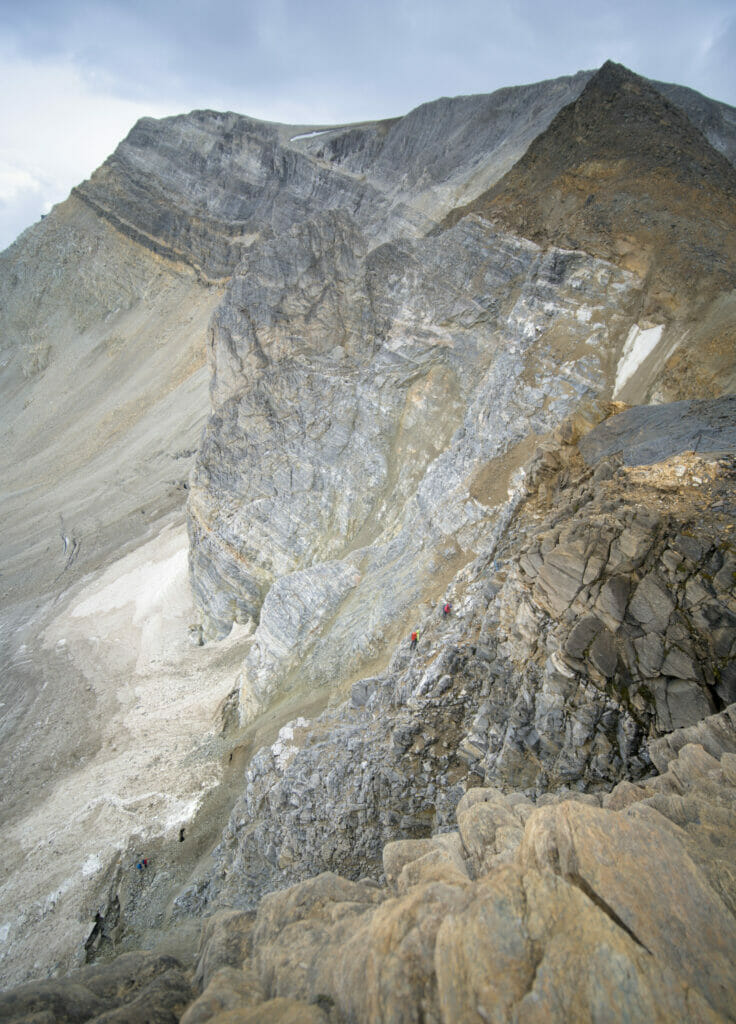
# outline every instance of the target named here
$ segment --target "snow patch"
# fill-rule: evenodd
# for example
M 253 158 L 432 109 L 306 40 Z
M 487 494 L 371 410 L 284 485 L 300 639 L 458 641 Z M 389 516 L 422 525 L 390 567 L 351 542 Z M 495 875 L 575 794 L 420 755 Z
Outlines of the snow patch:
M 82 866 L 82 875 L 85 877 L 90 877 L 99 872 L 102 868 L 101 860 L 97 854 L 91 854 L 86 860 Z
M 654 350 L 661 340 L 664 325 L 660 325 L 647 329 L 641 329 L 637 324 L 630 329 L 617 368 L 617 373 L 613 396 L 615 400 L 624 386 L 646 359 Z
M 188 558 L 187 549 L 183 547 L 165 560 L 151 560 L 116 579 L 73 608 L 70 615 L 75 618 L 91 616 L 121 608 L 130 602 L 136 606 L 132 621 L 140 625 L 155 611 L 164 606 L 171 600 L 171 592 L 176 589 L 182 579 L 187 580 Z
M 291 137 L 289 141 L 291 142 L 302 139 L 310 138 L 321 135 L 327 133 L 333 129 L 324 129 L 322 130 L 317 130 L 295 135 Z
M 11 926 L 8 922 L 0 927 L 0 942 L 6 942 L 10 931 Z

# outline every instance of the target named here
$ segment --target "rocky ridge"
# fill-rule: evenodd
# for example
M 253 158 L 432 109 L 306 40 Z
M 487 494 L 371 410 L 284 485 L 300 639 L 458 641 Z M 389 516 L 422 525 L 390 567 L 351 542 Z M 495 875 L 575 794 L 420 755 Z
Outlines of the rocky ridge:
M 3 292 L 5 387 L 40 490 L 55 461 L 61 483 L 25 505 L 20 473 L 11 491 L 12 601 L 6 619 L 25 630 L 9 647 L 4 749 L 26 752 L 49 677 L 73 682 L 61 695 L 67 719 L 97 706 L 95 763 L 111 741 L 101 710 L 127 735 L 151 736 L 146 708 L 160 724 L 172 764 L 132 764 L 121 793 L 101 797 L 105 825 L 122 812 L 123 844 L 115 856 L 93 854 L 48 894 L 31 893 L 19 957 L 45 932 L 47 971 L 65 966 L 58 923 L 67 912 L 90 960 L 159 939 L 183 950 L 184 961 L 133 959 L 129 970 L 161 974 L 175 1020 L 225 956 L 227 969 L 193 1014 L 211 1016 L 229 1000 L 249 1019 L 370 1019 L 422 1012 L 429 1019 L 552 1012 L 568 930 L 553 934 L 539 921 L 595 911 L 586 948 L 613 950 L 631 992 L 632 1016 L 723 1017 L 731 983 L 716 942 L 712 974 L 695 953 L 708 925 L 692 910 L 693 932 L 664 941 L 666 927 L 636 919 L 619 876 L 602 880 L 589 865 L 601 857 L 586 838 L 615 825 L 574 817 L 600 808 L 620 778 L 626 800 L 652 797 L 659 749 L 679 750 L 678 727 L 725 766 L 699 761 L 687 800 L 662 812 L 687 832 L 702 800 L 712 843 L 678 839 L 667 862 L 729 942 L 732 890 L 718 848 L 728 849 L 729 769 L 730 717 L 708 718 L 734 700 L 733 400 L 620 413 L 576 443 L 609 410 L 605 399 L 717 394 L 733 380 L 732 252 L 722 238 L 733 208 L 728 108 L 679 95 L 715 148 L 649 84 L 608 64 L 600 72 L 483 97 L 438 101 L 394 122 L 324 129 L 271 125 L 211 111 L 139 125 L 105 166 L 7 256 Z M 245 787 L 211 863 L 187 861 L 188 846 L 145 875 L 129 877 L 142 837 L 125 816 L 169 805 L 169 793 L 149 791 L 147 771 L 174 770 L 177 807 L 145 838 L 163 851 L 185 822 L 186 789 L 201 763 L 202 790 L 214 784 L 212 757 L 269 734 L 289 709 L 304 712 L 250 760 Z M 440 917 L 475 913 L 464 897 L 492 868 L 502 904 L 537 909 L 520 937 L 519 988 L 500 996 L 455 984 L 473 968 L 446 926 L 436 942 Z M 572 217 L 578 238 L 500 222 L 483 203 L 535 169 L 579 166 L 577 123 L 608 168 L 601 200 Z M 190 572 L 199 618 L 185 657 L 180 547 L 162 562 L 178 606 L 175 626 L 145 588 L 167 541 L 160 529 L 186 482 L 167 476 L 175 442 L 202 424 L 204 368 L 188 347 L 218 301 L 207 335 L 212 407 L 189 483 Z M 190 682 L 209 672 L 201 706 L 221 703 L 223 676 L 239 660 L 238 692 L 223 705 L 227 728 L 181 760 L 178 729 L 164 733 L 165 697 L 153 699 L 161 682 L 191 708 Z M 632 197 L 638 169 L 620 156 L 626 120 L 656 128 L 637 196 L 653 234 L 632 232 L 622 250 L 612 196 Z M 114 993 L 107 1004 L 82 999 L 79 1017 L 149 1013 L 123 973 L 79 975 L 83 988 Z M 661 234 L 670 208 L 686 228 L 703 179 L 705 247 L 685 274 Z M 58 821 L 58 794 L 24 818 L 23 783 L 9 812 L 17 849 L 38 851 L 37 828 Z M 69 421 L 70 380 L 92 366 L 96 411 L 46 450 L 42 438 Z M 48 297 L 32 269 L 48 242 L 61 262 L 71 239 L 88 276 L 76 292 L 72 258 Z M 62 528 L 64 576 L 46 564 L 49 510 L 61 496 L 85 530 Z M 224 907 L 206 928 L 195 977 L 184 977 L 188 944 L 201 916 Z M 124 558 L 106 568 L 116 515 L 127 550 L 145 539 L 135 573 Z M 320 939 L 298 963 L 302 909 L 314 905 Z M 475 803 L 501 806 L 485 833 L 463 824 Z M 100 779 L 82 746 L 71 754 L 75 779 Z M 350 961 L 333 954 L 323 912 L 348 950 L 361 952 Z M 383 923 L 407 941 L 384 961 L 371 948 L 387 949 Z M 11 1012 L 49 1014 L 30 988 Z M 621 844 L 638 859 L 636 828 L 623 815 Z M 104 385 L 111 374 L 122 400 L 105 416 Z M 686 413 L 690 425 L 666 454 L 664 438 Z M 399 892 L 395 856 L 417 862 Z M 450 896 L 411 886 L 427 872 Z M 689 157 L 683 182 L 671 153 L 681 144 Z M 645 840 L 664 846 L 669 833 L 657 820 Z M 93 822 L 96 795 L 71 820 Z M 321 947 L 341 977 L 309 958 Z M 19 887 L 10 870 L 1 890 L 11 902 Z M 111 636 L 84 635 L 94 614 Z M 442 217 L 480 194 L 475 212 Z M 8 768 L 22 781 L 27 762 L 11 755 Z M 16 569 L 31 535 L 28 579 Z M 13 689 L 26 674 L 33 682 L 19 703 Z M 585 992 L 564 1013 L 589 1013 Z M 415 623 L 422 634 L 416 653 L 405 642 Z M 133 648 L 115 655 L 116 629 Z M 449 597 L 454 614 L 443 619 L 436 609 Z M 351 933 L 354 909 L 369 931 Z M 164 279 L 163 302 L 146 289 Z M 682 778 L 696 755 L 684 748 Z M 108 458 L 113 436 L 123 462 Z
M 664 95 L 659 88 L 609 61 L 588 83 L 576 101 L 561 110 L 546 132 L 537 137 L 519 162 L 487 192 L 449 215 L 448 224 L 473 211 L 508 229 L 545 244 L 584 249 L 636 272 L 645 280 L 640 320 L 653 324 L 669 320 L 669 345 L 662 345 L 656 353 L 661 380 L 653 390 L 651 375 L 617 396 L 631 403 L 649 400 L 667 401 L 707 394 L 709 386 L 734 390 L 729 358 L 733 348 L 733 246 L 736 175 L 728 146 L 706 147 L 701 129 L 708 132 L 708 120 L 695 117 L 695 123 L 676 102 L 681 95 L 675 88 Z M 705 354 L 707 365 L 715 371 L 712 378 L 701 364 Z

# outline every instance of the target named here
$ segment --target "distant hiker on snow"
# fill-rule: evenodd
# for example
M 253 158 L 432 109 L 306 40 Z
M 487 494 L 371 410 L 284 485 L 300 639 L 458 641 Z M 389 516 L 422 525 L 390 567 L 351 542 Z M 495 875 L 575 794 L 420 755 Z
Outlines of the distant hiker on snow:
M 411 632 L 411 638 L 410 649 L 413 650 L 416 648 L 418 641 L 418 631 Z
M 451 610 L 451 606 L 449 603 L 445 603 L 443 607 L 443 616 L 446 617 L 450 615 Z

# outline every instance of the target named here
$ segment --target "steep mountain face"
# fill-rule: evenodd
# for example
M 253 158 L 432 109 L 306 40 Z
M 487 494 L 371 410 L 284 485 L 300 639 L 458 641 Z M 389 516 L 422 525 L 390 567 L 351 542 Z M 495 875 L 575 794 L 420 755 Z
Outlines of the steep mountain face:
M 395 221 L 407 232 L 424 231 L 460 200 L 472 197 L 503 174 L 564 104 L 577 96 L 589 74 L 580 75 L 484 96 L 442 100 L 422 106 L 405 118 L 356 126 L 321 128 L 275 125 L 234 114 L 203 111 L 159 121 L 143 118 L 105 164 L 73 192 L 99 215 L 146 248 L 191 265 L 206 279 L 227 279 L 254 240 L 278 235 L 323 210 L 347 209 L 375 240 L 396 233 Z
M 734 344 L 736 119 L 731 108 L 607 64 L 599 71 L 482 96 L 438 100 L 394 121 L 335 127 L 273 125 L 210 111 L 138 124 L 110 160 L 3 255 L 0 285 L 4 451 L 3 827 L 7 850 L 0 902 L 18 913 L 0 921 L 0 967 L 8 983 L 144 946 L 117 961 L 4 996 L 8 1020 L 52 1010 L 82 1019 L 167 1014 L 194 1023 L 228 1009 L 305 1020 L 449 1020 L 508 1019 L 535 1011 L 546 1019 L 586 1018 L 615 959 L 631 1019 L 726 1019 L 735 989 L 727 952 L 735 923 L 731 875 L 736 627 Z M 662 851 L 672 891 L 688 891 L 687 925 L 672 933 L 654 882 L 653 846 Z M 194 976 L 188 973 L 201 917 L 210 915 Z M 598 868 L 605 835 L 619 866 Z M 588 987 L 570 981 L 571 963 L 584 964 Z M 490 990 L 483 962 L 509 981 Z

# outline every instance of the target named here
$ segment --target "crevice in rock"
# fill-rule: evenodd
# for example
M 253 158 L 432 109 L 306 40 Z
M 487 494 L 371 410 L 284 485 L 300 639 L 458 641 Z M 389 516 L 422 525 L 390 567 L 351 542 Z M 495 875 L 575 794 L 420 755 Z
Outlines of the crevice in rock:
M 616 912 L 590 885 L 579 873 L 565 875 L 566 881 L 580 889 L 588 898 L 636 943 L 650 955 L 653 955 L 651 950 L 644 944 L 634 932 L 621 918 Z

